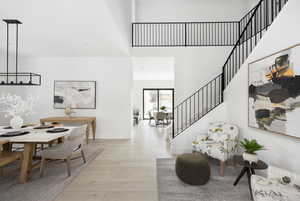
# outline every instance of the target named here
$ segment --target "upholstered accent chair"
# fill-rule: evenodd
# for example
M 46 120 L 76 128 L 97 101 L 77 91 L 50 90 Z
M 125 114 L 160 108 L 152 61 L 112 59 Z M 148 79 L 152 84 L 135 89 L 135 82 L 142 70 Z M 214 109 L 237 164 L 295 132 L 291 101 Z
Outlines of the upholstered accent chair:
M 86 163 L 86 161 L 83 149 L 84 142 L 86 134 L 87 126 L 88 125 L 82 125 L 84 126 L 77 127 L 72 130 L 69 136 L 67 136 L 63 143 L 46 149 L 41 152 L 42 159 L 41 160 L 40 175 L 42 178 L 47 158 L 48 159 L 61 160 L 62 160 L 66 161 L 67 167 L 68 176 L 70 177 L 71 175 L 71 171 L 70 166 L 71 158 L 74 154 L 74 153 L 78 152 L 80 153 L 84 163 Z
M 192 143 L 193 148 L 193 152 L 200 152 L 209 156 L 216 159 L 220 160 L 220 176 L 224 176 L 225 163 L 228 159 L 232 158 L 234 154 L 236 154 L 237 149 L 238 145 L 238 136 L 239 132 L 238 127 L 232 124 L 227 123 L 223 122 L 217 122 L 213 123 L 210 123 L 207 133 L 199 135 Z
M 251 178 L 252 193 L 253 195 L 254 201 L 296 201 L 300 200 L 300 175 L 297 175 L 286 170 L 281 169 L 276 167 L 270 166 L 268 169 L 268 178 L 256 175 L 252 175 Z M 289 177 L 285 179 L 291 181 L 287 184 L 283 183 L 283 177 Z

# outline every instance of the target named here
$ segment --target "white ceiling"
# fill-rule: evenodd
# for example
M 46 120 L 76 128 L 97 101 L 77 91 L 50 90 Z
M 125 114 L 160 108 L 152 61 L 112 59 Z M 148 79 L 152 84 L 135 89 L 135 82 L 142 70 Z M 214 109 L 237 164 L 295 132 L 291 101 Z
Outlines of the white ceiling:
M 121 17 L 115 17 L 113 13 L 117 14 L 121 12 L 113 12 L 109 9 L 120 8 L 111 6 L 111 0 L 0 0 L 0 18 L 5 19 L 19 19 L 24 23 L 20 27 L 20 52 L 25 55 L 41 57 L 76 57 L 85 56 L 89 57 L 98 56 L 120 56 L 129 55 L 129 43 L 120 31 L 121 26 L 117 26 L 123 22 L 114 20 Z M 0 41 L 2 52 L 4 47 L 5 33 L 5 24 L 0 22 Z M 119 0 L 114 2 L 115 4 L 122 2 Z M 131 13 L 131 9 L 124 12 Z M 123 0 L 129 3 L 131 0 Z
M 132 62 L 133 64 L 133 79 L 136 80 L 174 80 L 174 68 L 175 62 L 174 58 L 170 57 L 135 57 Z

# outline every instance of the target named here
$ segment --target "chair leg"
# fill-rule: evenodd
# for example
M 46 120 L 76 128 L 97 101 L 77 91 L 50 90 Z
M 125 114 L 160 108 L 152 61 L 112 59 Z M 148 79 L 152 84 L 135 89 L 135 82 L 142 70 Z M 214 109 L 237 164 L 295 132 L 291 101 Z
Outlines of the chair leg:
M 220 175 L 223 176 L 224 176 L 225 165 L 225 161 L 220 161 Z
M 34 155 L 35 157 L 37 152 L 38 146 L 36 143 L 34 146 L 33 157 Z
M 85 155 L 83 149 L 81 149 L 81 153 L 82 157 L 84 163 L 86 163 L 86 160 Z
M 41 160 L 40 171 L 40 177 L 43 177 L 44 170 L 45 166 L 46 160 L 43 156 Z
M 71 169 L 70 165 L 71 157 L 68 157 L 66 161 L 67 167 L 68 177 L 72 176 L 71 175 Z

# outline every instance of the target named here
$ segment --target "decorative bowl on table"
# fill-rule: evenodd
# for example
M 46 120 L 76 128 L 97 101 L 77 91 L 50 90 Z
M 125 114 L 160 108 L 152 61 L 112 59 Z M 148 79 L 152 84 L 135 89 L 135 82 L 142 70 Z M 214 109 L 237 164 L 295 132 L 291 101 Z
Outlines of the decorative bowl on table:
M 70 129 L 62 128 L 55 128 L 53 129 L 45 131 L 48 133 L 59 133 L 68 131 Z
M 31 132 L 28 131 L 11 131 L 13 132 L 9 132 L 1 134 L 0 137 L 14 137 L 28 134 Z
M 47 129 L 54 128 L 54 126 L 52 125 L 41 125 L 33 128 L 36 129 Z

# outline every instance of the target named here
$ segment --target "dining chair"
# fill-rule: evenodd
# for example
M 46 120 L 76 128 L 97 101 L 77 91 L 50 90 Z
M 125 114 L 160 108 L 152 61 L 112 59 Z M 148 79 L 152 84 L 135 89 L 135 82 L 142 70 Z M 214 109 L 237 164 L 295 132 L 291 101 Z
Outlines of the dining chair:
M 3 176 L 3 170 L 4 166 L 5 166 L 17 160 L 22 160 L 22 152 L 7 152 L 4 150 L 3 149 L 3 145 L 5 145 L 9 143 L 8 141 L 2 141 L 1 139 L 0 144 L 0 175 Z
M 149 120 L 149 124 L 151 124 L 151 120 L 154 120 L 154 118 L 151 111 L 148 111 Z
M 137 125 L 139 123 L 139 119 L 140 115 L 139 109 L 134 109 L 133 111 L 133 115 L 134 125 Z
M 162 112 L 156 112 L 154 113 L 155 125 L 157 126 L 161 124 L 164 126 L 165 125 L 165 121 L 167 116 L 166 117 L 166 113 Z
M 71 175 L 70 161 L 73 154 L 80 152 L 82 158 L 84 163 L 86 163 L 85 155 L 83 150 L 83 146 L 85 139 L 87 127 L 87 125 L 77 127 L 72 130 L 69 136 L 66 137 L 63 143 L 46 149 L 41 152 L 41 160 L 40 173 L 40 177 L 44 176 L 43 175 L 46 162 L 47 159 L 58 160 L 63 160 L 65 161 L 67 165 L 67 169 L 68 177 L 72 176 Z

